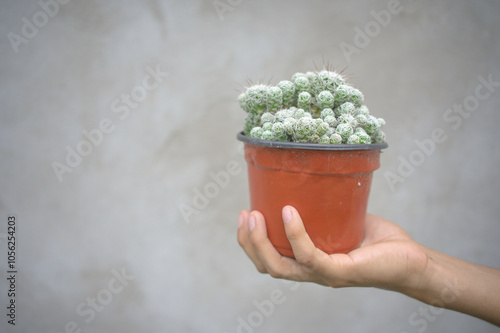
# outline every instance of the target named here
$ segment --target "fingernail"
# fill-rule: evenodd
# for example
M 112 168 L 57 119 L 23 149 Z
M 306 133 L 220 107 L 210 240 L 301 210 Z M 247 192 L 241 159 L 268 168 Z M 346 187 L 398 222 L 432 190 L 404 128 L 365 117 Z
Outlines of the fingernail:
M 293 217 L 293 214 L 291 208 L 287 206 L 285 206 L 282 213 L 283 219 L 284 222 L 287 223 L 291 221 Z
M 250 215 L 249 218 L 249 230 L 252 231 L 254 229 L 256 221 L 255 222 L 255 217 L 252 215 Z

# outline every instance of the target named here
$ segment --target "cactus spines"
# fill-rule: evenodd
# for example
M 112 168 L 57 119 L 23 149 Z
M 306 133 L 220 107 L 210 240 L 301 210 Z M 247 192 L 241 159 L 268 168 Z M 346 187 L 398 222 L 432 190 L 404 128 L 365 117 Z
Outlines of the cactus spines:
M 373 117 L 364 103 L 364 96 L 359 90 L 347 84 L 343 77 L 338 73 L 327 70 L 316 72 L 295 73 L 290 81 L 282 80 L 275 86 L 259 84 L 250 87 L 238 96 L 239 105 L 247 114 L 245 120 L 244 133 L 252 137 L 267 140 L 317 143 L 328 144 L 362 144 L 379 143 L 385 141 L 385 134 L 379 129 L 386 124 L 383 119 Z
M 330 136 L 330 144 L 341 144 L 342 142 L 342 137 L 339 133 L 335 133 Z
M 364 105 L 360 106 L 357 110 L 357 114 L 360 115 L 368 116 L 369 114 L 369 109 Z
M 355 105 L 357 107 L 359 107 L 363 105 L 364 101 L 364 96 L 361 92 L 360 90 L 351 87 L 350 95 L 349 97 L 349 101 Z
M 303 91 L 298 96 L 297 103 L 297 107 L 298 107 L 305 110 L 305 111 L 309 111 L 311 108 L 311 96 L 309 92 Z
M 319 107 L 321 109 L 329 109 L 333 108 L 334 104 L 334 98 L 333 94 L 329 91 L 324 91 L 320 92 L 316 97 L 316 103 Z
M 265 130 L 267 131 L 263 131 L 261 138 L 261 139 L 265 140 L 269 140 L 270 141 L 274 140 L 273 134 L 271 130 Z
M 271 131 L 272 129 L 273 123 L 271 122 L 267 122 L 262 125 L 262 129 L 265 131 Z
M 300 109 L 297 109 L 294 115 L 295 120 L 296 119 L 299 119 L 306 116 L 306 113 L 304 109 L 298 108 Z
M 359 132 L 355 134 L 359 137 L 359 143 L 362 144 L 370 144 L 371 142 L 371 137 L 365 132 Z
M 317 75 L 315 72 L 309 71 L 305 73 L 306 78 L 310 81 L 308 82 L 312 82 Z
M 247 95 L 245 93 L 241 93 L 238 97 L 238 101 L 240 106 L 244 111 L 248 113 L 249 112 L 249 108 L 247 106 Z
M 315 134 L 314 134 L 309 138 L 307 139 L 303 142 L 318 143 L 319 143 L 320 138 L 319 135 Z
M 247 89 L 246 96 L 247 96 L 246 101 L 247 107 L 250 113 L 256 114 L 260 114 L 265 108 L 266 103 L 265 100 L 267 88 L 265 85 L 256 85 Z
M 319 143 L 328 144 L 330 143 L 330 138 L 329 136 L 325 134 L 326 135 L 322 135 L 319 140 Z
M 283 123 L 279 122 L 277 122 L 272 125 L 272 129 L 271 130 L 273 134 L 273 137 L 275 141 L 287 141 L 287 134 L 284 127 Z
M 355 111 L 355 107 L 353 103 L 349 102 L 345 102 L 337 108 L 337 111 L 339 115 L 345 115 L 349 114 L 350 115 L 354 115 Z
M 272 113 L 266 112 L 267 113 L 262 114 L 261 118 L 261 122 L 262 124 L 270 122 L 271 123 L 273 123 L 275 119 L 275 117 Z
M 356 118 L 349 114 L 341 114 L 337 120 L 339 124 L 347 124 L 354 128 L 356 128 L 358 124 L 356 120 Z
M 336 129 L 337 133 L 342 137 L 342 143 L 346 143 L 348 139 L 353 133 L 354 130 L 353 130 L 352 126 L 347 123 L 342 123 L 338 125 Z
M 297 139 L 302 142 L 307 142 L 307 138 L 312 138 L 313 135 L 315 135 L 315 125 L 314 121 L 310 118 L 306 117 L 301 117 L 297 122 L 295 126 L 295 129 L 294 134 Z
M 337 122 L 336 118 L 332 115 L 331 115 L 324 117 L 324 122 L 328 124 L 331 128 L 336 127 Z
M 250 131 L 250 137 L 255 138 L 261 138 L 263 133 L 263 129 L 261 127 L 257 126 Z
M 258 126 L 260 121 L 259 117 L 253 114 L 249 113 L 245 118 L 245 122 L 244 129 L 245 134 L 249 134 L 253 127 Z
M 321 111 L 320 116 L 323 120 L 324 119 L 328 116 L 334 116 L 334 111 L 330 108 L 326 108 Z
M 298 72 L 292 75 L 292 82 L 296 82 L 294 81 L 299 77 L 303 77 L 307 78 L 306 74 Z
M 309 81 L 306 76 L 299 76 L 294 80 L 295 88 L 297 93 L 305 92 L 309 92 L 310 90 L 310 85 Z
M 283 122 L 283 123 L 285 131 L 289 136 L 293 135 L 294 129 L 297 122 L 298 121 L 294 118 L 290 118 L 292 117 L 288 118 Z
M 328 123 L 325 122 L 320 120 L 319 124 L 317 121 L 316 131 L 319 136 L 325 135 L 328 131 L 329 127 L 330 127 Z
M 279 87 L 275 87 L 274 86 L 270 87 L 267 87 L 266 92 L 266 97 L 267 111 L 270 112 L 275 112 L 281 109 L 282 109 L 283 99 L 283 95 L 282 91 Z
M 340 74 L 332 72 L 326 70 L 322 70 L 318 75 L 319 80 L 321 80 L 323 87 L 323 88 L 332 93 L 336 90 L 339 85 L 344 84 L 344 81 Z
M 373 143 L 380 143 L 385 141 L 386 137 L 385 133 L 383 131 L 379 130 L 378 130 L 372 138 Z
M 377 119 L 371 115 L 367 117 L 367 120 L 363 127 L 367 134 L 372 135 L 376 134 L 377 130 L 379 129 L 380 125 Z
M 291 107 L 294 99 L 295 93 L 295 85 L 290 81 L 284 80 L 279 82 L 277 86 L 281 89 L 282 93 L 283 107 L 287 108 Z
M 320 94 L 321 92 L 326 90 L 323 82 L 321 79 L 318 75 L 319 74 L 314 74 L 316 75 L 312 76 L 309 78 L 311 86 L 311 92 L 316 96 Z M 334 93 L 332 92 L 331 92 L 332 94 Z
M 282 122 L 290 116 L 289 113 L 290 113 L 289 110 L 279 110 L 275 115 L 275 121 L 280 122 Z
M 347 141 L 347 144 L 358 144 L 360 143 L 360 139 L 358 135 L 354 134 L 350 136 Z
M 339 106 L 346 102 L 351 102 L 354 106 L 359 107 L 363 105 L 364 99 L 364 95 L 357 89 L 353 87 L 344 84 L 339 86 L 336 91 L 335 98 L 335 107 Z
M 335 96 L 335 102 L 334 104 L 336 108 L 344 103 L 349 101 L 349 97 L 350 87 L 346 85 L 341 85 L 336 89 Z

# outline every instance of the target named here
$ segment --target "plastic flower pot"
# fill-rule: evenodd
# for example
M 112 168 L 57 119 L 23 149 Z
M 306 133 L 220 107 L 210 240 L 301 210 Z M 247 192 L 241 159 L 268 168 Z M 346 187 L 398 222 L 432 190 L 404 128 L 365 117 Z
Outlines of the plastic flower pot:
M 306 230 L 316 247 L 329 254 L 338 253 L 346 253 L 358 247 L 363 239 L 365 219 L 373 173 L 380 165 L 380 150 L 388 147 L 387 143 L 373 144 L 320 144 L 271 141 L 251 138 L 239 133 L 236 138 L 244 143 L 245 159 L 247 163 L 251 209 L 260 211 L 266 219 L 268 237 L 278 252 L 285 256 L 293 257 L 293 251 L 285 233 L 281 212 L 285 205 L 293 205 L 300 213 Z

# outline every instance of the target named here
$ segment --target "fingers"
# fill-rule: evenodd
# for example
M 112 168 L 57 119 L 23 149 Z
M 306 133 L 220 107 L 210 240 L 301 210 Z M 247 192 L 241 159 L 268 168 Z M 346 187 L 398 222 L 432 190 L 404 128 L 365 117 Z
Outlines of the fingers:
M 282 212 L 286 235 L 290 242 L 296 260 L 300 265 L 303 271 L 309 272 L 310 277 L 314 277 L 315 282 L 322 284 L 329 284 L 325 278 L 331 276 L 332 268 L 333 258 L 316 247 L 310 238 L 306 231 L 302 220 L 297 210 L 291 206 L 285 206 Z
M 317 266 L 317 252 L 318 250 L 313 243 L 307 233 L 301 218 L 297 210 L 291 206 L 285 206 L 282 211 L 283 223 L 284 221 L 286 235 L 290 242 L 296 260 L 301 264 L 311 269 L 315 269 Z
M 238 240 L 243 249 L 261 273 L 267 273 L 276 278 L 281 278 L 298 281 L 308 281 L 333 287 L 362 286 L 384 286 L 383 282 L 387 275 L 388 268 L 394 260 L 386 258 L 401 257 L 401 251 L 396 250 L 411 239 L 403 230 L 393 223 L 371 215 L 367 215 L 365 238 L 361 246 L 347 254 L 339 253 L 329 255 L 315 247 L 306 230 L 298 211 L 294 207 L 285 206 L 282 211 L 282 216 L 286 235 L 291 245 L 295 259 L 282 256 L 274 247 L 267 236 L 266 223 L 263 215 L 257 211 L 250 212 L 245 210 L 241 212 L 239 217 Z
M 282 256 L 274 247 L 268 238 L 264 216 L 258 211 L 249 212 L 245 210 L 240 213 L 239 220 L 238 241 L 241 246 L 247 255 L 252 261 L 260 273 L 267 273 L 276 278 L 283 278 L 300 281 L 305 280 L 298 263 L 294 259 Z
M 263 273 L 267 272 L 257 255 L 253 245 L 250 239 L 250 232 L 255 226 L 255 217 L 252 217 L 252 221 L 250 221 L 250 212 L 246 210 L 240 211 L 238 222 L 239 226 L 237 235 L 238 241 L 240 245 L 251 260 L 254 264 L 259 272 Z M 252 226 L 249 225 L 252 224 Z
M 298 281 L 309 281 L 318 283 L 324 285 L 328 285 L 325 281 L 317 275 L 315 271 L 319 264 L 326 254 L 316 248 L 307 234 L 297 211 L 293 207 L 288 207 L 289 210 L 284 209 L 283 214 L 284 223 L 293 249 L 298 260 L 283 256 L 274 248 L 267 235 L 265 219 L 263 215 L 257 211 L 250 212 L 246 211 L 241 212 L 239 218 L 238 241 L 246 253 L 255 265 L 258 271 L 262 273 L 267 273 L 276 278 L 283 278 Z
M 274 247 L 268 238 L 264 216 L 258 211 L 251 212 L 251 217 L 255 217 L 255 227 L 250 232 L 250 240 L 256 255 L 260 263 L 264 267 L 265 272 L 276 278 L 291 278 L 297 270 L 296 268 L 297 264 L 293 259 L 282 256 Z

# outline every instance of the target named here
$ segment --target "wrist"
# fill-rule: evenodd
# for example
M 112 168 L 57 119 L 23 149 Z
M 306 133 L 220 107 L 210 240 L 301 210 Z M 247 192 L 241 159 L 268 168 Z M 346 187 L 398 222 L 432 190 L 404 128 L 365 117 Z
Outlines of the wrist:
M 419 277 L 418 282 L 412 290 L 410 296 L 420 300 L 426 303 L 434 306 L 447 308 L 452 307 L 452 303 L 454 303 L 464 286 L 457 276 L 456 266 L 453 262 L 454 258 L 448 256 L 428 248 L 421 246 L 423 251 L 427 257 L 427 263 L 423 270 L 419 271 Z
M 439 276 L 443 274 L 443 268 L 440 263 L 440 258 L 436 258 L 439 253 L 434 253 L 434 251 L 422 245 L 415 242 L 416 250 L 413 252 L 416 253 L 415 258 L 408 258 L 407 278 L 401 281 L 396 290 L 408 296 L 429 304 L 434 301 L 439 292 L 435 281 L 441 281 Z
M 422 250 L 428 257 L 427 266 L 419 273 L 418 283 L 407 289 L 404 293 L 409 296 L 436 307 L 446 308 L 468 314 L 490 322 L 496 325 L 500 325 L 500 318 L 498 314 L 500 310 L 500 298 L 494 295 L 499 293 L 500 287 L 500 276 L 499 271 L 488 267 L 474 264 L 433 250 L 422 246 Z

